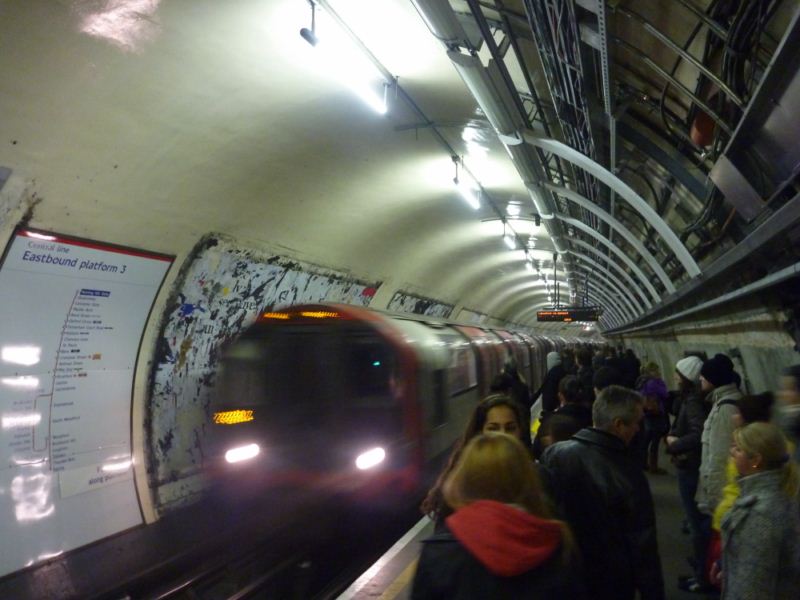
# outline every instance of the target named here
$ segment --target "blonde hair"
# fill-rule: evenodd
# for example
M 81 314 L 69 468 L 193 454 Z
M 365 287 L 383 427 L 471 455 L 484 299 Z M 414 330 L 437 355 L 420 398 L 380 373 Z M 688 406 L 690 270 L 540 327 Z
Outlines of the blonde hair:
M 530 456 L 519 441 L 507 435 L 495 434 L 482 434 L 474 438 L 465 448 L 457 464 L 445 482 L 443 490 L 445 501 L 456 510 L 478 500 L 487 499 L 509 504 L 517 504 L 532 514 L 547 518 L 551 516 L 544 500 L 537 471 Z
M 457 464 L 445 481 L 443 487 L 444 500 L 455 510 L 479 500 L 490 500 L 519 506 L 529 513 L 545 519 L 552 519 L 548 502 L 542 490 L 538 473 L 530 455 L 520 441 L 508 435 L 496 433 L 486 433 L 473 438 L 465 448 Z M 556 520 L 562 530 L 562 556 L 567 559 L 573 548 L 572 535 L 566 523 Z
M 800 473 L 796 464 L 790 457 L 786 438 L 778 427 L 772 423 L 760 422 L 755 422 L 734 430 L 734 440 L 736 444 L 748 457 L 761 456 L 763 468 L 767 470 L 782 470 L 782 489 L 790 498 L 796 498 L 800 489 Z
M 652 361 L 651 361 L 641 366 L 641 374 L 656 378 L 661 378 L 661 373 L 660 368 L 658 364 Z

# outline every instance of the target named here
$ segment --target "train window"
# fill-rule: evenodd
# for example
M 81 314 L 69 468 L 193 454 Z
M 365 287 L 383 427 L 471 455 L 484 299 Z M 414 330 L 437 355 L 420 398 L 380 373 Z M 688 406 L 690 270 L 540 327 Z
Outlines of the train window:
M 466 345 L 463 346 L 451 347 L 450 363 L 448 371 L 450 395 L 454 396 L 477 386 L 477 370 L 474 352 L 470 346 Z
M 395 368 L 394 357 L 390 350 L 384 345 L 372 339 L 351 338 L 347 345 L 347 375 L 354 395 L 358 398 L 369 398 L 375 401 L 393 401 L 392 384 Z

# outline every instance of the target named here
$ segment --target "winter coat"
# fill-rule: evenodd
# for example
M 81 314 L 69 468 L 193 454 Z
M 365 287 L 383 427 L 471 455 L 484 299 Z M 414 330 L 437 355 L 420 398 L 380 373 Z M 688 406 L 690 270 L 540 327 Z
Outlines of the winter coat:
M 634 598 L 637 588 L 643 600 L 663 600 L 664 587 L 657 542 L 654 506 L 648 482 L 636 458 L 618 437 L 594 428 L 580 430 L 571 440 L 552 445 L 543 452 L 542 465 L 548 474 L 560 513 L 572 527 L 583 557 L 587 586 L 594 599 L 625 600 Z
M 593 383 L 594 371 L 591 367 L 583 366 L 578 370 L 576 375 L 580 385 L 581 400 L 587 404 L 593 404 L 595 397 Z
M 559 383 L 567 373 L 562 364 L 556 364 L 553 368 L 549 369 L 541 386 L 532 397 L 533 403 L 542 395 L 542 412 L 551 412 L 557 409 L 559 405 L 558 390 Z
M 528 385 L 523 381 L 519 375 L 513 375 L 511 385 L 511 395 L 516 402 L 527 409 L 531 409 L 533 402 Z
M 722 556 L 723 600 L 796 600 L 800 591 L 800 520 L 796 499 L 790 499 L 781 489 L 782 469 L 756 473 L 740 479 L 741 494 L 722 522 Z
M 741 491 L 739 481 L 740 477 L 733 458 L 728 459 L 726 469 L 726 483 L 723 489 L 722 498 L 715 508 L 713 513 L 711 526 L 714 531 L 720 532 L 722 527 L 721 525 L 722 521 L 732 507 L 736 500 L 740 497 Z
M 562 557 L 562 530 L 560 524 L 534 516 L 516 507 L 489 500 L 480 500 L 460 509 L 446 519 L 446 529 L 425 541 L 413 583 L 411 595 L 412 600 L 442 599 L 451 600 L 492 599 L 519 599 L 586 598 L 580 575 L 576 571 L 575 561 L 565 563 Z
M 538 460 L 543 452 L 542 441 L 540 433 L 545 430 L 545 425 L 549 419 L 556 415 L 561 415 L 569 417 L 574 421 L 574 429 L 571 430 L 576 433 L 580 430 L 592 426 L 592 413 L 590 408 L 584 404 L 576 403 L 567 403 L 554 411 L 554 412 L 543 414 L 541 418 L 541 424 L 533 441 L 532 452 L 534 457 Z
M 692 394 L 682 400 L 678 415 L 668 435 L 679 438 L 667 448 L 667 453 L 675 458 L 674 463 L 678 468 L 697 471 L 701 463 L 702 448 L 701 437 L 705 421 L 708 415 L 708 408 L 699 395 Z
M 735 402 L 743 396 L 734 383 L 714 388 L 706 400 L 712 404 L 701 435 L 702 448 L 699 483 L 695 499 L 701 512 L 711 515 L 722 498 L 722 492 L 726 482 L 725 472 L 731 445 L 734 426 L 731 418 L 739 412 Z
M 578 426 L 578 429 L 583 429 L 592 426 L 592 413 L 591 408 L 583 404 L 577 403 L 566 403 L 555 411 L 555 414 L 565 415 L 573 418 Z

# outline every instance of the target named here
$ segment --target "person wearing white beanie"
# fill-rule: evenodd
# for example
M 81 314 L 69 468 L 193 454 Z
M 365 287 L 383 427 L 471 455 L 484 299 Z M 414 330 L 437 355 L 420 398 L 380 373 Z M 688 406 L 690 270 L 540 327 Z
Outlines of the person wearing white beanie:
M 694 497 L 698 487 L 702 448 L 701 437 L 709 406 L 704 402 L 700 386 L 700 375 L 704 362 L 696 356 L 688 356 L 676 362 L 676 380 L 681 400 L 678 415 L 667 437 L 667 452 L 677 468 L 679 492 L 691 533 L 695 566 L 693 575 L 679 579 L 679 588 L 696 593 L 710 589 L 704 569 L 706 552 L 710 535 L 710 517 L 700 512 Z
M 688 356 L 676 362 L 676 372 L 693 384 L 698 384 L 701 371 L 703 366 L 703 362 L 698 356 Z

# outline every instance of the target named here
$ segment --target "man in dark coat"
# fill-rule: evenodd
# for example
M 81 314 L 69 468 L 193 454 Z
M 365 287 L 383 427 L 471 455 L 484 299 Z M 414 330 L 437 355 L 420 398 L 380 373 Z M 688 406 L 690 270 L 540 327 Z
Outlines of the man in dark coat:
M 594 373 L 592 366 L 592 351 L 588 348 L 581 348 L 576 355 L 578 366 L 578 370 L 576 374 L 581 386 L 582 401 L 590 405 L 594 400 L 593 379 Z
M 622 356 L 620 361 L 623 366 L 622 372 L 625 386 L 635 390 L 635 383 L 640 374 L 641 364 L 632 349 L 627 348 Z
M 632 390 L 613 384 L 601 392 L 593 405 L 593 427 L 581 430 L 570 440 L 554 444 L 544 452 L 542 459 L 562 514 L 571 526 L 583 556 L 587 582 L 594 599 L 625 600 L 633 599 L 638 591 L 643 600 L 664 600 L 664 585 L 657 543 L 654 506 L 648 482 L 635 458 L 626 447 L 638 430 L 643 413 L 641 396 Z
M 549 352 L 546 357 L 547 373 L 541 386 L 532 397 L 532 402 L 536 401 L 542 395 L 542 412 L 547 413 L 555 411 L 559 405 L 559 399 L 558 394 L 560 381 L 564 378 L 567 373 L 562 364 L 561 357 L 558 352 Z

